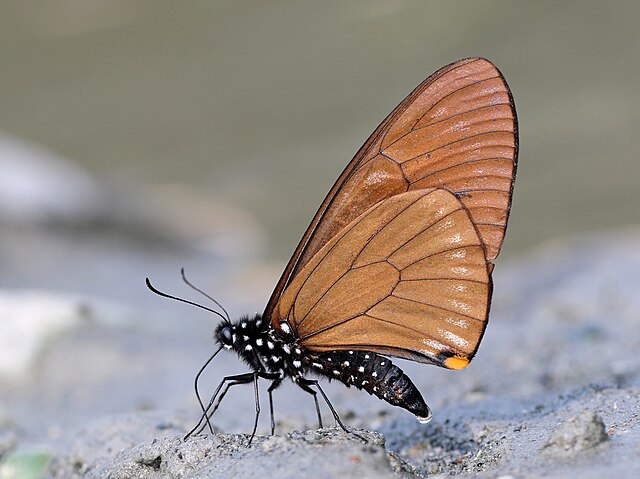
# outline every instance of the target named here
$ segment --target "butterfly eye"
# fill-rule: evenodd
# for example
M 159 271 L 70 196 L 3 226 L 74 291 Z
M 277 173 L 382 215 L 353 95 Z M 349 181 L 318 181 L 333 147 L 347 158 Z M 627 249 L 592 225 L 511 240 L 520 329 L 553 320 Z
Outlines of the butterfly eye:
M 223 345 L 228 346 L 232 346 L 234 341 L 234 336 L 232 327 L 228 326 L 223 326 L 219 331 L 217 336 L 218 336 L 219 341 L 223 343 Z

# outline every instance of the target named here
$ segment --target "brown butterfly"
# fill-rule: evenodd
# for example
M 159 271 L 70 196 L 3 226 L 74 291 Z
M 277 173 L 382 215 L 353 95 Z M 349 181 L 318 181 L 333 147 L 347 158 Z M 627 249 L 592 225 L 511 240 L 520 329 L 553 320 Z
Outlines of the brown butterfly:
M 512 95 L 500 71 L 485 58 L 468 58 L 448 65 L 430 76 L 396 107 L 367 140 L 328 193 L 286 267 L 262 315 L 231 322 L 227 315 L 214 334 L 220 347 L 209 361 L 223 348 L 234 350 L 252 369 L 249 373 L 223 378 L 194 432 L 204 427 L 231 385 L 254 383 L 256 394 L 256 413 L 252 439 L 258 423 L 258 377 L 270 380 L 271 427 L 274 432 L 272 393 L 287 377 L 314 397 L 320 428 L 322 422 L 316 393 L 320 392 L 341 427 L 342 423 L 316 379 L 306 378 L 310 374 L 340 381 L 410 411 L 423 423 L 431 419 L 431 411 L 407 375 L 389 360 L 390 356 L 456 369 L 465 368 L 476 353 L 487 324 L 492 291 L 493 262 L 501 249 L 510 209 L 518 149 L 517 119 Z

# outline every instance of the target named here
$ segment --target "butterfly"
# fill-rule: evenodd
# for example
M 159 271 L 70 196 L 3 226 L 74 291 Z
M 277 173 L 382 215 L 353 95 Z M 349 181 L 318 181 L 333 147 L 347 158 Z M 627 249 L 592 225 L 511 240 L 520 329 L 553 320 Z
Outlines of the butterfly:
M 214 332 L 219 347 L 203 368 L 223 349 L 234 351 L 251 369 L 248 373 L 224 377 L 205 408 L 197 389 L 201 369 L 196 379 L 196 393 L 203 411 L 202 419 L 191 432 L 203 430 L 231 386 L 254 383 L 256 414 L 250 442 L 255 435 L 259 416 L 258 378 L 268 380 L 272 435 L 275 429 L 272 394 L 287 378 L 313 397 L 320 428 L 322 423 L 317 394 L 322 396 L 340 427 L 346 429 L 316 378 L 332 379 L 362 390 L 411 413 L 422 423 L 431 420 L 431 411 L 413 382 L 390 358 L 396 357 L 456 370 L 466 367 L 475 355 L 487 325 L 492 292 L 492 270 L 504 239 L 510 209 L 518 154 L 518 127 L 513 97 L 503 76 L 491 62 L 482 58 L 467 58 L 443 67 L 420 84 L 382 122 L 355 155 L 326 196 L 284 270 L 262 314 L 231 321 L 227 313 Z

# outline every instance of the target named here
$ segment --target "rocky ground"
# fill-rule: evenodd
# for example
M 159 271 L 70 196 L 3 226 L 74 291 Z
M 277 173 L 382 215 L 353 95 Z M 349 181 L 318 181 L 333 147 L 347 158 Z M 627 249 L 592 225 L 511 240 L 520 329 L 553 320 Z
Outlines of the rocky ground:
M 129 206 L 119 208 L 116 194 L 109 200 L 95 196 L 82 216 L 59 209 L 21 223 L 4 213 L 0 230 L 0 423 L 0 478 L 162 478 L 263 477 L 491 477 L 636 477 L 640 464 L 640 232 L 634 229 L 547 244 L 515 261 L 498 263 L 495 273 L 495 291 L 490 324 L 478 354 L 468 369 L 456 372 L 399 361 L 422 392 L 435 413 L 432 422 L 423 426 L 407 413 L 336 383 L 325 387 L 343 420 L 367 441 L 331 427 L 315 431 L 313 403 L 301 392 L 287 385 L 276 392 L 277 436 L 269 436 L 267 397 L 262 395 L 263 412 L 256 440 L 247 447 L 254 411 L 253 392 L 249 386 L 230 392 L 214 421 L 215 433 L 181 440 L 199 415 L 191 384 L 194 374 L 212 351 L 211 332 L 216 320 L 202 312 L 155 297 L 144 288 L 144 276 L 151 276 L 157 286 L 194 298 L 179 280 L 179 266 L 188 266 L 192 280 L 224 301 L 234 315 L 259 309 L 279 269 L 258 262 L 260 244 L 235 241 L 235 233 L 259 230 L 247 217 L 227 231 L 192 232 L 187 225 L 169 234 L 161 220 Z M 219 356 L 203 379 L 203 393 L 210 393 L 222 376 L 243 371 L 243 365 L 229 354 Z M 254 251 L 255 257 L 242 256 L 241 250 Z M 232 218 L 235 213 L 212 205 Z M 333 424 L 325 410 L 325 423 Z

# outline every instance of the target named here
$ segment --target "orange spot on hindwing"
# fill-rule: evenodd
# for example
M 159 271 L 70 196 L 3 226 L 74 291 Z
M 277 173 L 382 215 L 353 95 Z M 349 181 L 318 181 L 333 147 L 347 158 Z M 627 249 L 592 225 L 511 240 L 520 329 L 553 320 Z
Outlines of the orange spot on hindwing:
M 453 356 L 445 359 L 444 364 L 446 368 L 455 370 L 462 369 L 467 367 L 469 363 L 469 359 L 464 357 L 458 356 Z

